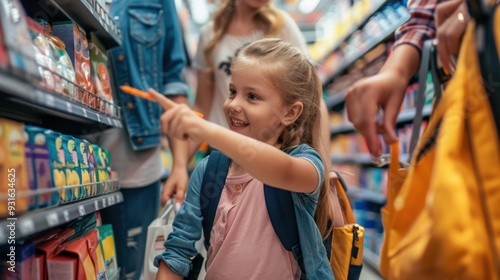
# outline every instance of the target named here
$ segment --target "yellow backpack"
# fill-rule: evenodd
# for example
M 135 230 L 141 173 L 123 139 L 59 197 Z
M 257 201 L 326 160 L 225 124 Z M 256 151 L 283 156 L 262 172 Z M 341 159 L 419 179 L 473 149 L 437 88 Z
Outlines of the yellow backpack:
M 412 155 L 411 167 L 406 170 L 398 168 L 399 151 L 397 143 L 391 145 L 391 163 L 389 169 L 389 184 L 387 205 L 381 210 L 385 233 L 380 262 L 380 271 L 388 279 L 500 279 L 500 166 L 499 123 L 495 123 L 495 114 L 500 113 L 499 90 L 500 75 L 493 75 L 483 66 L 479 61 L 475 38 L 475 23 L 471 21 L 462 42 L 457 69 L 431 116 L 429 124 Z M 495 45 L 500 47 L 500 13 L 497 9 L 485 30 L 494 32 L 496 36 L 486 33 L 486 47 L 496 50 Z M 487 64 L 497 65 L 495 71 L 499 73 L 498 56 L 490 53 Z M 483 76 L 488 79 L 483 85 Z

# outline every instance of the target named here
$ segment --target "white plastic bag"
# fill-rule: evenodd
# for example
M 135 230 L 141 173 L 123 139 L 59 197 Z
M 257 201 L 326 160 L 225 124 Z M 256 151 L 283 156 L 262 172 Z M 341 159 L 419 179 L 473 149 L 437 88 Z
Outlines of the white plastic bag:
M 148 227 L 148 231 L 144 263 L 143 276 L 143 280 L 155 280 L 158 268 L 154 266 L 154 258 L 165 250 L 164 243 L 169 234 L 173 231 L 172 224 L 176 213 L 175 212 L 174 201 L 172 199 L 167 202 L 158 218 L 155 219 Z M 206 250 L 203 241 L 203 234 L 201 240 L 196 242 L 195 246 L 199 253 L 203 256 L 206 262 Z M 203 267 L 198 278 L 203 280 L 205 277 L 205 270 Z
M 161 253 L 165 250 L 164 243 L 169 234 L 173 231 L 172 225 L 173 219 L 175 215 L 173 201 L 169 200 L 162 211 L 159 217 L 154 220 L 148 227 L 148 231 L 144 264 L 143 280 L 155 280 L 158 269 L 153 263 L 155 256 Z

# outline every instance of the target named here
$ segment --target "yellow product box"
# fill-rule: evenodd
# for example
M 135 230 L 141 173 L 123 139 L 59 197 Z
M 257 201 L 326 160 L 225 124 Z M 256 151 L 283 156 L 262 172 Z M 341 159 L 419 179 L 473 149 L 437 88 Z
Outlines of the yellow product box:
M 96 227 L 99 233 L 99 241 L 101 245 L 103 253 L 105 266 L 107 274 L 109 278 L 113 278 L 113 277 L 118 270 L 118 266 L 116 258 L 116 253 L 114 237 L 112 225 L 107 224 Z
M 0 195 L 7 197 L 5 201 L 1 201 L 0 206 L 0 216 L 4 217 L 9 216 L 14 216 L 20 214 L 28 209 L 28 200 L 27 196 L 21 196 L 21 192 L 28 190 L 28 183 L 26 167 L 25 146 L 25 141 L 24 124 L 6 119 L 0 119 Z
M 108 180 L 109 180 L 109 174 L 107 168 L 107 159 L 106 150 L 101 147 L 97 145 L 93 144 L 95 161 L 96 161 L 96 168 L 97 178 L 98 182 L 102 182 Z
M 49 130 L 46 130 L 45 133 L 49 154 L 50 166 L 50 173 L 52 177 L 52 181 L 55 188 L 61 188 L 67 185 L 66 178 L 66 169 L 65 165 L 66 163 L 62 137 L 60 133 Z M 71 196 L 71 189 L 59 189 L 59 201 L 64 203 L 68 201 Z
M 86 185 L 95 182 L 95 177 L 91 176 L 89 149 L 89 144 L 88 142 L 78 138 L 75 138 L 75 144 L 76 142 L 78 160 L 80 167 L 81 181 L 82 185 L 85 185 L 81 190 L 81 198 L 85 198 L 91 196 L 92 186 L 90 185 Z
M 62 135 L 63 147 L 65 155 L 65 166 L 66 182 L 68 186 L 78 186 L 67 190 L 69 194 L 68 200 L 72 200 L 81 199 L 83 192 L 83 188 L 79 186 L 81 183 L 81 172 L 79 162 L 78 153 L 77 151 L 79 147 L 76 144 L 75 138 L 71 136 L 67 135 Z
M 88 155 L 87 153 L 88 158 L 89 170 L 90 178 L 91 182 L 98 182 L 97 173 L 97 166 L 94 149 L 94 145 L 90 143 L 86 140 L 83 140 L 83 141 L 85 145 L 88 149 Z M 91 187 L 90 192 L 90 196 L 97 195 L 97 184 L 92 184 Z

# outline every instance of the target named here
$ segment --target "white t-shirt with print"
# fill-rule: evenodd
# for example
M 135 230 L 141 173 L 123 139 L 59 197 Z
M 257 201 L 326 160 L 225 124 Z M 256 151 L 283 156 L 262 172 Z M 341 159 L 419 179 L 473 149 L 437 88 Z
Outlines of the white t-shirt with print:
M 228 34 L 224 35 L 222 39 L 214 49 L 212 56 L 214 75 L 214 86 L 213 101 L 210 114 L 208 120 L 217 124 L 228 127 L 223 110 L 223 104 L 227 97 L 229 92 L 230 72 L 229 68 L 234 57 L 243 44 L 257 40 L 264 37 L 264 33 L 257 29 L 252 35 L 239 36 Z M 306 53 L 306 44 L 303 36 L 294 20 L 286 12 L 281 12 L 284 20 L 283 30 L 277 34 L 277 37 L 298 47 Z M 202 28 L 196 55 L 193 63 L 193 67 L 199 70 L 208 68 L 204 53 L 205 46 L 214 37 L 213 22 L 211 21 Z M 203 92 L 197 92 L 197 94 L 203 94 Z

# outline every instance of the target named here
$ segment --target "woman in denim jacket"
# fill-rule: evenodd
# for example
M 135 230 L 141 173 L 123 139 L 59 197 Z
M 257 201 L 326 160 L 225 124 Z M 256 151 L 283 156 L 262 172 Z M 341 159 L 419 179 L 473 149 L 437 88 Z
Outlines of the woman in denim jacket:
M 103 222 L 113 224 L 116 243 L 117 261 L 122 270 L 122 279 L 139 279 L 142 270 L 148 226 L 158 213 L 161 183 L 160 179 L 164 171 L 162 167 L 160 152 L 160 116 L 163 109 L 156 103 L 126 94 L 119 89 L 119 85 L 127 85 L 144 90 L 153 88 L 179 103 L 187 103 L 188 86 L 182 81 L 181 72 L 186 63 L 182 40 L 182 33 L 174 1 L 170 0 L 113 0 L 111 7 L 111 15 L 122 30 L 122 45 L 111 49 L 109 53 L 116 92 L 122 111 L 124 129 L 110 129 L 103 132 L 100 143 L 105 148 L 112 152 L 111 167 L 117 172 L 125 201 L 102 211 Z M 187 147 L 184 140 L 174 140 L 172 149 L 174 153 L 174 166 L 186 166 Z M 169 184 L 187 184 L 188 176 L 185 168 L 173 168 L 168 180 Z

